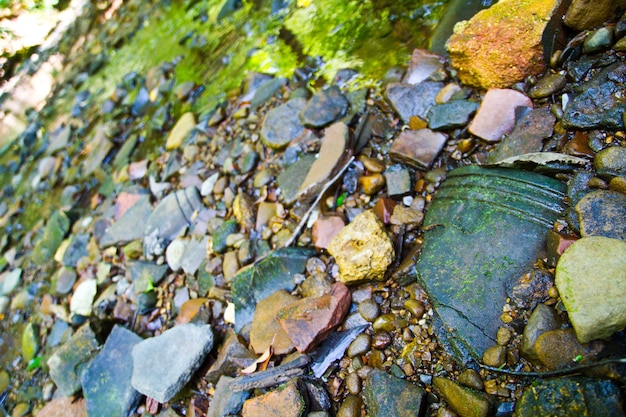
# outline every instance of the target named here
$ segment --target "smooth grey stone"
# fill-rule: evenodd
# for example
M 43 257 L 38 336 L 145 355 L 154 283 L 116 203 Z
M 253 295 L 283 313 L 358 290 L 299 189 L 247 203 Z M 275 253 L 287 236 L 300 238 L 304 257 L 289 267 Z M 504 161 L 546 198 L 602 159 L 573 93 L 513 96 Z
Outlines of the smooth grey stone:
M 147 339 L 134 346 L 132 350 L 133 364 L 132 385 L 137 391 L 162 403 L 168 401 L 181 390 L 186 383 L 190 380 L 193 374 L 201 365 L 213 346 L 213 333 L 210 325 L 181 324 L 174 327 L 155 337 Z
M 151 215 L 152 210 L 152 206 L 150 202 L 150 197 L 147 195 L 141 197 L 134 205 L 125 212 L 123 216 L 106 229 L 104 234 L 99 242 L 99 247 L 104 248 L 119 244 L 124 244 L 143 237 L 144 233 L 142 225 L 145 224 L 146 219 Z
M 134 286 L 135 293 L 141 293 L 149 290 L 151 285 L 155 286 L 159 284 L 165 275 L 168 269 L 167 264 L 157 265 L 156 263 L 144 261 L 132 261 L 127 263 L 127 272 Z
M 423 389 L 412 383 L 388 374 L 382 370 L 374 369 L 368 375 L 365 381 L 363 396 L 365 400 L 369 416 L 374 417 L 406 417 L 419 415 L 422 409 L 426 393 Z
M 184 229 L 190 225 L 195 211 L 203 207 L 203 204 L 198 190 L 194 185 L 183 190 L 179 190 L 166 196 L 155 208 L 151 215 L 148 218 L 145 230 L 143 230 L 143 237 L 148 236 L 154 233 L 159 237 L 167 241 L 171 241 L 181 233 Z
M 415 85 L 396 83 L 388 85 L 385 92 L 387 98 L 395 110 L 400 116 L 404 123 L 408 123 L 411 116 L 417 116 L 423 119 L 427 118 L 428 112 L 431 107 L 436 104 L 436 96 L 444 85 L 444 83 L 425 81 Z
M 288 207 L 294 204 L 298 196 L 298 192 L 313 164 L 316 160 L 315 155 L 308 154 L 301 157 L 298 161 L 291 165 L 277 177 L 277 182 L 280 188 L 280 193 L 283 203 Z
M 261 137 L 264 144 L 270 148 L 278 150 L 283 149 L 305 129 L 301 122 L 299 117 L 299 113 L 306 104 L 306 100 L 302 98 L 295 98 L 269 111 L 265 117 L 261 131 Z
M 222 376 L 216 385 L 212 400 L 209 405 L 207 417 L 222 417 L 234 415 L 239 415 L 244 403 L 251 395 L 251 391 L 232 391 L 229 386 L 230 383 L 234 378 L 226 376 Z
M 116 325 L 108 337 L 104 347 L 90 363 L 82 374 L 81 379 L 88 415 L 94 417 L 127 416 L 138 404 L 142 395 L 132 387 L 131 382 L 133 367 L 131 354 L 132 348 L 142 340 L 139 336 L 121 326 Z
M 471 117 L 477 110 L 479 106 L 478 102 L 467 100 L 453 100 L 446 103 L 433 105 L 430 109 L 428 115 L 428 128 L 435 130 L 449 130 L 463 127 L 467 125 Z
M 87 247 L 90 238 L 90 234 L 80 234 L 72 236 L 72 237 L 68 246 L 65 251 L 63 255 L 62 264 L 71 267 L 75 267 L 80 259 L 89 255 Z
M 400 165 L 392 165 L 386 169 L 384 173 L 388 195 L 391 197 L 399 197 L 408 194 L 411 190 L 411 180 L 409 170 Z
M 304 126 L 316 128 L 321 128 L 337 120 L 346 114 L 349 104 L 348 100 L 337 86 L 331 86 L 329 88 L 316 92 L 306 105 L 300 112 L 300 118 Z

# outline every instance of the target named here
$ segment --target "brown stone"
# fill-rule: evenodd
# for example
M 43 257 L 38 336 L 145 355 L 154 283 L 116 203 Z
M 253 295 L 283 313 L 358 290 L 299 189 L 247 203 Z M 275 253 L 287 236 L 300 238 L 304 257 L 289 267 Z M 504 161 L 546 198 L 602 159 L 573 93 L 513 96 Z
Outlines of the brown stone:
M 208 298 L 195 298 L 185 302 L 181 305 L 179 314 L 177 318 L 177 324 L 187 323 L 194 319 L 203 307 L 205 308 L 208 306 L 209 300 Z
M 578 31 L 581 31 L 595 28 L 602 25 L 608 21 L 613 21 L 617 16 L 618 11 L 626 9 L 626 0 L 573 0 L 568 9 L 564 19 L 564 24 Z
M 545 68 L 542 55 L 543 51 L 541 40 L 544 29 L 559 4 L 559 0 L 502 0 L 489 8 L 481 11 L 468 21 L 457 24 L 453 33 L 446 45 L 451 61 L 451 65 L 457 72 L 459 79 L 465 84 L 484 89 L 496 87 L 508 87 L 522 80 L 528 75 L 541 73 Z
M 328 245 L 337 234 L 345 225 L 344 220 L 338 216 L 330 216 L 328 217 L 322 217 L 317 219 L 312 229 L 312 237 L 314 245 L 318 249 L 327 249 Z
M 394 207 L 392 215 L 390 219 L 390 223 L 394 225 L 406 225 L 409 230 L 422 223 L 424 216 L 422 212 L 399 204 Z
M 296 379 L 289 382 L 281 389 L 263 394 L 245 401 L 243 406 L 242 413 L 242 417 L 300 417 L 306 415 L 307 405 L 307 396 L 302 394 L 306 388 L 301 386 L 300 380 Z
M 397 204 L 395 200 L 385 197 L 380 197 L 377 201 L 374 206 L 373 210 L 380 220 L 385 224 L 389 224 L 396 205 Z
M 579 342 L 573 329 L 559 329 L 546 332 L 539 336 L 535 344 L 535 352 L 540 362 L 548 369 L 557 369 L 572 365 L 574 360 L 579 354 L 587 361 L 595 359 L 600 349 L 600 343 L 596 343 L 583 345 Z
M 281 326 L 289 336 L 298 351 L 303 353 L 311 351 L 333 330 L 342 322 L 350 307 L 351 299 L 351 294 L 348 288 L 342 283 L 336 283 L 331 287 L 331 292 L 320 297 L 302 299 L 285 307 L 278 312 L 277 319 Z
M 517 107 L 533 107 L 532 101 L 526 96 L 518 91 L 507 89 L 490 89 L 485 95 L 477 113 L 469 127 L 469 132 L 479 137 L 488 142 L 495 142 L 500 141 L 503 135 L 511 132 L 515 126 L 516 116 L 515 112 Z
M 392 159 L 403 163 L 417 169 L 428 169 L 439 154 L 445 145 L 447 138 L 445 134 L 427 129 L 422 129 L 418 130 L 403 130 L 400 134 L 394 141 L 388 153 Z
M 280 325 L 276 318 L 277 313 L 284 307 L 298 300 L 298 298 L 290 294 L 284 290 L 279 290 L 274 293 L 257 304 L 252 323 L 250 334 L 250 343 L 255 353 L 262 354 L 272 344 L 275 354 L 280 355 L 290 353 L 294 348 L 292 341 Z
M 54 399 L 47 404 L 37 413 L 37 417 L 87 417 L 86 403 L 84 398 L 74 399 L 71 397 L 60 397 Z

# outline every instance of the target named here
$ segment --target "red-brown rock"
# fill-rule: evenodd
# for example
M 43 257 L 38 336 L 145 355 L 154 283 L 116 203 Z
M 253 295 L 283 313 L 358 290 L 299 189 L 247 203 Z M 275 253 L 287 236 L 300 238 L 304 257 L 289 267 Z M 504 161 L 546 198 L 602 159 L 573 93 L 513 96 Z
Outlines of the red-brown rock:
M 75 400 L 71 397 L 59 397 L 51 401 L 42 409 L 37 413 L 37 417 L 87 417 L 87 412 L 85 399 L 82 398 Z
M 300 380 L 296 379 L 286 384 L 284 388 L 261 395 L 250 399 L 244 402 L 242 413 L 242 417 L 298 417 L 306 414 L 308 404 L 306 394 L 302 394 L 306 388 L 302 387 Z
M 330 216 L 328 217 L 322 217 L 317 219 L 312 229 L 312 237 L 314 245 L 318 249 L 327 249 L 329 243 L 345 225 L 344 221 L 341 217 L 335 216 Z
M 333 330 L 342 322 L 349 309 L 351 301 L 351 294 L 348 288 L 343 283 L 335 283 L 332 287 L 330 293 L 319 297 L 305 298 L 287 306 L 280 310 L 277 316 L 277 320 L 293 342 L 297 350 L 304 353 L 312 350 Z
M 381 197 L 376 202 L 373 209 L 378 218 L 386 225 L 389 224 L 395 207 L 397 203 L 392 199 L 385 197 Z
M 515 112 L 517 107 L 533 107 L 532 101 L 525 95 L 517 91 L 509 89 L 490 89 L 485 95 L 483 100 L 475 117 L 469 127 L 469 132 L 479 137 L 488 142 L 495 142 L 500 141 L 503 135 L 511 132 L 515 126 Z
M 250 343 L 255 353 L 262 354 L 271 344 L 275 354 L 280 355 L 289 353 L 293 351 L 294 345 L 279 323 L 276 318 L 277 313 L 284 307 L 290 305 L 298 299 L 284 290 L 280 290 L 275 292 L 263 300 L 257 303 L 250 332 Z

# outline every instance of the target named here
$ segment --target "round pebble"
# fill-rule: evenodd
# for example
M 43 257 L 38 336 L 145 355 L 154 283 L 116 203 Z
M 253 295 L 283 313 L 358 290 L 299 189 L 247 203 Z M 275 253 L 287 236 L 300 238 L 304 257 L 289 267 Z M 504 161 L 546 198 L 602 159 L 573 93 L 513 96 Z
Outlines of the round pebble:
M 371 195 L 375 194 L 381 190 L 385 184 L 385 179 L 383 175 L 379 173 L 374 174 L 360 177 L 359 182 L 362 188 L 362 191 L 366 194 Z
M 489 347 L 484 353 L 483 356 L 483 363 L 488 366 L 499 367 L 505 364 L 506 360 L 506 349 L 504 346 L 497 345 Z
M 418 300 L 413 299 L 409 299 L 404 302 L 404 307 L 414 316 L 418 319 L 422 317 L 425 311 L 425 308 L 424 303 Z
M 626 194 L 626 177 L 615 177 L 610 180 L 609 187 L 610 190 L 617 191 L 623 194 Z
M 30 407 L 30 405 L 26 403 L 18 403 L 13 409 L 12 414 L 11 412 L 11 417 L 22 417 L 28 414 Z
M 358 159 L 363 163 L 363 165 L 369 172 L 374 173 L 381 173 L 385 170 L 385 165 L 382 161 L 364 156 L 362 156 Z
M 478 372 L 472 369 L 467 369 L 461 373 L 458 378 L 458 382 L 463 385 L 476 390 L 482 390 L 484 387 L 484 383 Z
M 366 353 L 370 349 L 371 345 L 371 340 L 369 335 L 365 334 L 361 334 L 355 338 L 348 348 L 347 352 L 349 357 L 353 357 L 360 356 Z
M 1 370 L 0 373 L 0 392 L 5 392 L 9 385 L 10 381 L 10 377 L 7 371 L 5 370 Z
M 361 390 L 361 380 L 357 373 L 355 372 L 351 372 L 353 373 L 348 374 L 345 380 L 346 386 L 346 387 L 351 394 L 359 394 Z
M 380 331 L 375 334 L 372 342 L 372 346 L 376 349 L 383 350 L 388 347 L 391 343 L 392 342 L 392 338 L 390 334 L 388 332 L 384 331 Z
M 365 300 L 358 305 L 358 310 L 361 315 L 365 320 L 369 322 L 373 322 L 378 317 L 379 313 L 379 307 L 377 303 L 371 299 L 367 299 L 369 300 Z
M 336 415 L 338 417 L 361 417 L 361 410 L 363 402 L 360 396 L 356 395 L 348 395 L 344 400 Z
M 390 313 L 379 316 L 373 323 L 374 330 L 379 331 L 377 330 L 391 331 L 395 329 L 395 315 Z
M 496 339 L 498 344 L 502 346 L 507 345 L 510 341 L 512 337 L 512 334 L 510 330 L 505 327 L 500 327 L 497 332 Z

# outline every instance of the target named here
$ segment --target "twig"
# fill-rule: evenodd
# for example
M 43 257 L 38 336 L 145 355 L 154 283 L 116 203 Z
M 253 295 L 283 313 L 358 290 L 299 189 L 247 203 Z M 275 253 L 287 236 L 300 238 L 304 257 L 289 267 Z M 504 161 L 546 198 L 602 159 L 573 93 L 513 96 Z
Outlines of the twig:
M 229 388 L 234 392 L 262 388 L 266 388 L 278 385 L 291 379 L 298 376 L 302 375 L 306 372 L 304 368 L 310 361 L 309 355 L 303 355 L 285 364 L 249 375 L 241 376 L 233 379 L 229 384 Z
M 317 206 L 321 200 L 328 189 L 341 177 L 344 172 L 348 167 L 354 160 L 354 156 L 351 156 L 346 163 L 333 178 L 329 180 L 323 188 L 318 195 L 316 199 L 304 215 L 301 220 L 297 227 L 294 231 L 291 237 L 286 242 L 283 247 L 288 247 L 295 241 L 307 222 L 309 217 L 313 211 Z
M 619 363 L 626 364 L 626 358 L 619 358 L 615 359 L 609 359 L 592 363 L 578 365 L 567 368 L 552 371 L 538 372 L 528 372 L 508 370 L 502 369 L 481 364 L 480 367 L 489 371 L 490 371 L 507 375 L 526 377 L 548 378 L 578 373 L 584 370 L 596 367 Z

